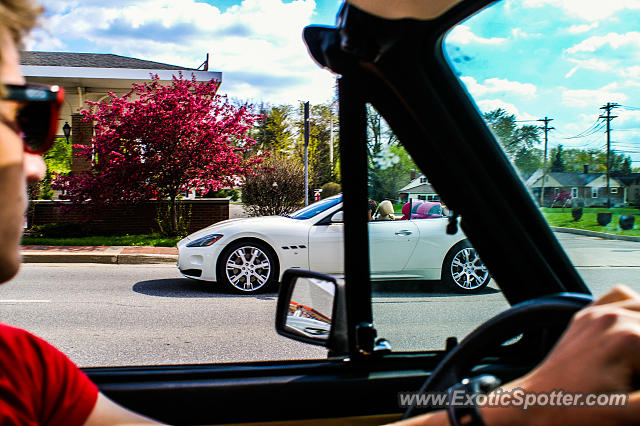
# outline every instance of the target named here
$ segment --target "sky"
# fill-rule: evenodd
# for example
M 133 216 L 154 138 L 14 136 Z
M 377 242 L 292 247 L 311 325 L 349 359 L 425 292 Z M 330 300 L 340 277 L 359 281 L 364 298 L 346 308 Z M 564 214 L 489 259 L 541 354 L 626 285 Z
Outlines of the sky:
M 210 54 L 210 71 L 221 71 L 223 75 L 220 93 L 226 94 L 231 98 L 252 103 L 293 104 L 306 100 L 316 103 L 328 102 L 333 96 L 334 77 L 328 72 L 319 68 L 310 58 L 302 41 L 302 29 L 309 24 L 333 25 L 341 2 L 338 0 L 55 0 L 41 0 L 46 11 L 42 29 L 36 31 L 26 46 L 27 50 L 114 54 L 194 68 L 203 63 L 206 53 Z
M 566 148 L 591 149 L 606 149 L 605 121 L 597 118 L 605 112 L 599 109 L 609 102 L 620 104 L 611 113 L 618 117 L 611 121 L 611 147 L 615 152 L 632 156 L 633 167 L 640 167 L 640 0 L 618 0 L 606 2 L 599 0 L 508 0 L 489 7 L 467 21 L 461 23 L 450 32 L 445 41 L 445 50 L 454 68 L 481 111 L 486 112 L 500 107 L 515 115 L 521 124 L 543 125 L 535 120 L 548 117 L 554 120 L 549 124 L 556 128 L 549 133 L 550 146 L 561 144 Z
M 606 143 L 600 108 L 609 101 L 621 104 L 612 113 L 619 116 L 612 121 L 612 149 L 632 156 L 634 168 L 640 165 L 640 0 L 506 0 L 490 7 L 455 27 L 446 38 L 444 48 L 462 82 L 484 112 L 500 107 L 516 115 L 521 124 L 541 124 L 532 120 L 549 117 L 554 130 L 549 133 L 550 146 L 562 144 L 567 148 L 601 149 Z M 333 96 L 334 76 L 318 67 L 310 58 L 301 39 L 302 28 L 310 24 L 332 25 L 342 0 L 42 0 L 46 10 L 43 28 L 35 32 L 26 47 L 31 50 L 100 53 L 110 53 L 187 67 L 198 67 L 210 53 L 210 69 L 224 73 L 220 92 L 231 98 L 256 104 L 295 104 L 306 99 L 316 104 L 330 101 Z

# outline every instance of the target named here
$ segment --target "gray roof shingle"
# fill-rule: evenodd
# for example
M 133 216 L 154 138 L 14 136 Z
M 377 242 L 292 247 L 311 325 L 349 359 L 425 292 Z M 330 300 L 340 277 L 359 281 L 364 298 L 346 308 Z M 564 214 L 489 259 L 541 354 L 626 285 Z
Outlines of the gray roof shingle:
M 193 71 L 196 69 L 182 67 L 173 65 L 110 54 L 79 53 L 63 52 L 48 52 L 24 51 L 21 54 L 20 65 L 33 66 L 49 66 L 72 67 L 95 68 L 116 68 L 139 69 L 178 70 L 188 70 Z
M 546 174 L 558 181 L 561 185 L 565 186 L 580 187 L 585 186 L 592 181 L 597 178 L 603 175 L 603 173 L 580 173 L 558 172 L 551 172 Z
M 401 193 L 412 193 L 410 194 L 417 193 L 435 193 L 435 191 L 431 185 L 429 184 L 421 184 L 421 185 L 413 187 L 409 189 L 404 189 L 404 188 L 399 191 Z

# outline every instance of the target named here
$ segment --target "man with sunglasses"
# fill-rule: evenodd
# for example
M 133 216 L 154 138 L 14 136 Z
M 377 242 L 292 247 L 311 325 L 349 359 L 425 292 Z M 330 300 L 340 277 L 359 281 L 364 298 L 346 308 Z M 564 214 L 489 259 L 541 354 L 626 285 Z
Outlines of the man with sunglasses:
M 50 147 L 55 137 L 58 110 L 62 102 L 63 91 L 56 86 L 45 88 L 26 85 L 20 70 L 17 44 L 36 22 L 39 11 L 29 0 L 1 0 L 0 6 L 0 283 L 10 280 L 19 270 L 22 222 L 27 203 L 25 185 L 43 178 L 45 164 L 39 155 Z M 95 385 L 63 354 L 42 340 L 23 330 L 0 324 L 0 424 L 105 425 L 148 423 L 152 421 L 119 406 L 100 394 Z M 593 305 L 580 312 L 547 360 L 530 374 L 506 386 L 538 392 L 561 388 L 573 392 L 629 392 L 633 390 L 633 379 L 640 370 L 640 295 L 627 288 L 615 288 Z M 483 408 L 472 422 L 491 424 L 579 424 L 638 423 L 640 419 L 640 394 L 632 393 L 627 408 L 597 408 L 533 407 L 526 411 L 516 408 Z M 446 411 L 408 420 L 413 424 L 472 424 L 465 420 L 448 417 Z
M 45 164 L 39 155 L 50 147 L 56 135 L 58 112 L 63 100 L 63 90 L 57 86 L 47 87 L 25 85 L 25 80 L 20 71 L 17 47 L 22 37 L 35 23 L 41 10 L 27 0 L 3 0 L 0 4 L 0 134 L 0 283 L 6 282 L 17 273 L 21 260 L 19 251 L 24 213 L 27 204 L 26 185 L 42 179 L 45 171 Z M 152 421 L 119 406 L 100 393 L 95 385 L 63 354 L 44 341 L 23 330 L 0 324 L 0 424 L 56 424 L 60 425 L 148 423 Z

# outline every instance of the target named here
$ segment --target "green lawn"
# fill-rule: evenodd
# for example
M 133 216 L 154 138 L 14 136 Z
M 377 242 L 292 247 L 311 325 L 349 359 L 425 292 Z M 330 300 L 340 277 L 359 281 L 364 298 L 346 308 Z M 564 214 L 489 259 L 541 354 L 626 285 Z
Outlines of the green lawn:
M 542 208 L 542 212 L 550 226 L 562 227 L 578 229 L 622 235 L 636 236 L 640 236 L 640 209 L 630 208 L 613 208 L 609 209 L 603 208 L 584 208 L 582 218 L 578 221 L 574 221 L 571 212 L 571 208 Z M 630 230 L 622 230 L 619 226 L 619 219 L 620 215 L 634 215 L 635 219 L 634 228 Z M 605 227 L 600 226 L 597 221 L 597 212 L 613 212 L 612 221 Z
M 66 238 L 36 237 L 23 237 L 22 242 L 23 245 L 40 245 L 69 246 L 143 246 L 166 247 L 174 247 L 181 238 L 171 238 L 163 237 L 158 234 L 145 234 L 143 235 L 105 236 L 94 236 Z

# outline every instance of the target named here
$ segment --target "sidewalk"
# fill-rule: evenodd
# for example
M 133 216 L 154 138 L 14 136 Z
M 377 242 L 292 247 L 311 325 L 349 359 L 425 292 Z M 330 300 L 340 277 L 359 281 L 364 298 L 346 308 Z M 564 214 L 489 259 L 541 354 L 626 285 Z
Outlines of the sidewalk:
M 177 248 L 165 247 L 108 246 L 22 246 L 23 263 L 93 263 L 116 264 L 129 264 L 176 263 L 178 256 Z

